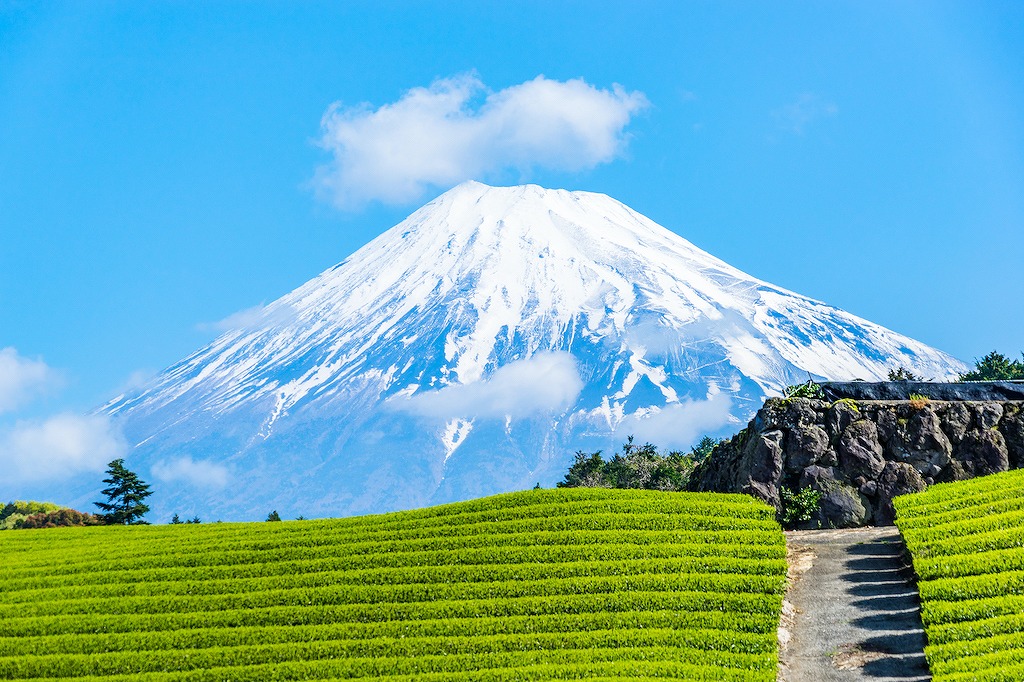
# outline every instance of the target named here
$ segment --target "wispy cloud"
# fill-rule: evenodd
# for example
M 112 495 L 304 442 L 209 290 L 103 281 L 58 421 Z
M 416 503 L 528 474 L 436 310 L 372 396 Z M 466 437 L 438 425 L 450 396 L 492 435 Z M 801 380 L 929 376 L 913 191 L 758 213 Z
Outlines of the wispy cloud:
M 265 309 L 263 305 L 258 305 L 246 309 L 235 312 L 220 320 L 212 322 L 202 322 L 196 325 L 198 331 L 221 333 L 233 330 L 247 328 L 257 322 L 264 313 Z
M 772 114 L 781 130 L 798 135 L 803 135 L 807 127 L 817 120 L 834 116 L 839 112 L 838 105 L 816 94 L 807 92 L 800 94 L 794 101 L 775 110 Z
M 642 348 L 651 356 L 664 356 L 681 348 L 683 343 L 679 330 L 668 326 L 658 319 L 643 318 L 632 323 L 626 330 L 626 340 L 631 348 Z
M 11 411 L 23 405 L 39 395 L 58 387 L 62 382 L 60 373 L 50 367 L 40 359 L 22 357 L 14 347 L 0 348 L 0 413 Z
M 375 108 L 367 104 L 350 107 L 335 102 L 322 117 L 320 145 L 333 156 L 332 162 L 318 169 L 314 182 L 320 194 L 341 208 L 353 208 L 370 201 L 401 203 L 417 199 L 430 187 L 446 187 L 508 169 L 524 172 L 534 168 L 572 171 L 586 169 L 611 160 L 620 154 L 628 140 L 623 131 L 634 115 L 649 104 L 643 94 L 614 85 L 611 89 L 599 89 L 581 79 L 558 81 L 541 77 L 491 93 L 476 75 L 465 74 L 406 91 L 398 101 Z
M 131 393 L 142 389 L 147 386 L 152 379 L 157 376 L 158 371 L 151 369 L 137 369 L 128 375 L 118 388 L 118 393 Z
M 650 442 L 664 448 L 675 448 L 684 449 L 694 444 L 701 436 L 716 432 L 731 421 L 731 400 L 727 394 L 719 393 L 704 401 L 685 401 L 668 405 L 658 411 L 652 411 L 643 415 L 633 415 L 623 420 L 616 429 L 616 435 L 635 435 L 638 440 Z
M 163 482 L 182 482 L 196 487 L 215 488 L 224 488 L 227 484 L 229 471 L 226 467 L 209 461 L 201 460 L 197 461 L 188 456 L 179 457 L 158 462 L 151 467 L 151 473 L 156 480 Z
M 55 482 L 86 472 L 101 472 L 109 461 L 124 456 L 128 448 L 124 438 L 105 416 L 93 415 L 60 414 L 43 420 L 17 422 L 12 426 L 0 430 L 0 467 L 4 472 L 5 482 L 11 484 L 40 481 Z
M 231 314 L 221 320 L 213 322 L 203 322 L 196 325 L 197 330 L 205 332 L 224 333 L 229 331 L 246 330 L 261 326 L 282 324 L 294 318 L 295 311 L 290 306 L 275 304 L 266 305 L 260 304 Z
M 514 362 L 497 369 L 489 379 L 467 384 L 452 385 L 436 391 L 421 392 L 409 398 L 394 400 L 388 405 L 393 409 L 423 416 L 443 418 L 504 417 L 522 417 L 537 414 L 562 412 L 573 404 L 584 386 L 572 354 L 561 352 L 544 352 L 527 359 Z

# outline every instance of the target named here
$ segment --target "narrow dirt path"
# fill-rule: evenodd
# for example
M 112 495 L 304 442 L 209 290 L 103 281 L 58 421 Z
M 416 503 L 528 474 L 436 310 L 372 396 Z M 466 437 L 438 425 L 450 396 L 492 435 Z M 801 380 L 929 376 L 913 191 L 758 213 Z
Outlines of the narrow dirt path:
M 791 583 L 784 608 L 780 640 L 783 644 L 779 680 L 786 682 L 840 682 L 892 680 L 905 681 L 929 680 L 930 676 L 923 652 L 925 640 L 922 628 L 918 594 L 912 580 L 912 569 L 903 558 L 904 544 L 898 531 L 893 527 L 787 532 Z

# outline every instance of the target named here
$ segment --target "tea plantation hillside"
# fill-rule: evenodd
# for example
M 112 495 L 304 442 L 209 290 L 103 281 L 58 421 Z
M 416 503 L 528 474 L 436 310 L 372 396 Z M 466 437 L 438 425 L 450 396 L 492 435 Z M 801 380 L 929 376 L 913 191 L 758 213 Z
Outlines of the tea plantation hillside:
M 346 519 L 268 523 L 69 528 L 4 532 L 0 542 L 0 679 L 179 680 L 280 680 L 357 678 L 439 680 L 619 678 L 774 681 L 777 663 L 776 634 L 786 571 L 784 539 L 770 508 L 746 496 L 590 489 L 527 491 L 415 511 Z
M 924 492 L 896 499 L 897 524 L 907 542 L 919 580 L 923 622 L 929 643 L 925 653 L 936 681 L 971 680 L 1024 680 L 1024 469 L 960 482 L 937 485 Z

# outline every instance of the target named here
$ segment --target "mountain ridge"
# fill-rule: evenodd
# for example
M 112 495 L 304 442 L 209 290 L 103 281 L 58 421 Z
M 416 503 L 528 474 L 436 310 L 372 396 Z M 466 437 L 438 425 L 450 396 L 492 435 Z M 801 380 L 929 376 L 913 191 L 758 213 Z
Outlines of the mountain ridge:
M 629 429 L 679 436 L 671 427 L 672 415 L 710 431 L 745 419 L 765 397 L 811 375 L 820 379 L 880 378 L 896 364 L 935 377 L 957 373 L 964 366 L 952 357 L 838 309 L 749 276 L 606 195 L 524 186 L 497 189 L 471 181 L 446 192 L 335 266 L 263 308 L 247 326 L 230 331 L 162 373 L 139 393 L 118 397 L 105 407 L 135 445 L 130 458 L 151 465 L 175 456 L 215 462 L 242 476 L 238 482 L 269 497 L 265 505 L 310 512 L 287 497 L 310 479 L 325 478 L 315 513 L 360 513 L 436 503 L 553 481 L 577 447 L 603 446 Z M 236 496 L 203 511 L 250 514 L 255 507 Z M 186 500 L 194 482 L 181 481 L 171 500 Z

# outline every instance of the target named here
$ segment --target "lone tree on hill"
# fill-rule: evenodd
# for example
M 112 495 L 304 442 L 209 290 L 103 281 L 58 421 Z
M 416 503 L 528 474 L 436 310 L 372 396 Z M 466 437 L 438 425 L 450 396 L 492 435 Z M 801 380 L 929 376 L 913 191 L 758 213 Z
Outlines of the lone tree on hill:
M 103 512 L 101 516 L 106 524 L 115 525 L 149 525 L 140 518 L 151 510 L 144 502 L 145 498 L 152 494 L 148 484 L 144 483 L 137 474 L 125 468 L 123 459 L 116 459 L 109 463 L 107 473 L 109 477 L 102 481 L 109 486 L 101 492 L 107 497 L 107 501 L 93 503 Z

